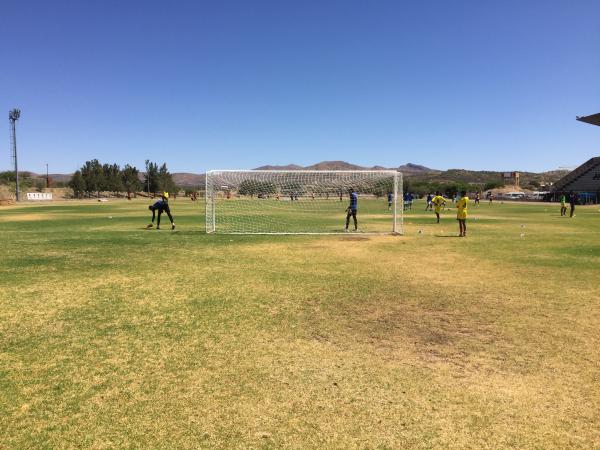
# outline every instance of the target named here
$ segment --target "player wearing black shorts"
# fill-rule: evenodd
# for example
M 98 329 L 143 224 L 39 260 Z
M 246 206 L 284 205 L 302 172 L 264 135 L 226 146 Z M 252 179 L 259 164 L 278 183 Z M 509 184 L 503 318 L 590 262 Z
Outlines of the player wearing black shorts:
M 356 232 L 358 228 L 357 221 L 357 210 L 358 196 L 354 189 L 350 189 L 350 203 L 347 209 L 347 214 L 346 218 L 345 231 L 348 232 L 349 222 L 351 217 L 353 218 L 355 230 Z
M 174 220 L 171 214 L 168 202 L 169 195 L 168 192 L 164 192 L 160 199 L 148 208 L 152 211 L 152 219 L 151 223 L 146 228 L 152 228 L 154 221 L 156 217 L 156 212 L 158 212 L 157 221 L 157 225 L 156 229 L 159 230 L 160 226 L 161 216 L 163 212 L 167 214 L 172 226 L 171 230 L 175 230 L 175 225 Z
M 574 216 L 575 208 L 577 201 L 577 194 L 572 191 L 571 191 L 569 195 L 570 213 L 570 217 L 572 217 Z

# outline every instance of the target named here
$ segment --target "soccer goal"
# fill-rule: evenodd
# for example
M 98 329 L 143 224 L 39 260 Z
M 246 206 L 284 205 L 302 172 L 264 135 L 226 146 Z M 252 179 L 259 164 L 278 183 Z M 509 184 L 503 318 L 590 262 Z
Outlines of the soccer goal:
M 402 173 L 389 170 L 333 171 L 294 170 L 290 171 L 263 170 L 214 170 L 206 173 L 206 233 L 243 234 L 332 234 L 345 232 L 347 222 L 349 232 L 355 232 L 354 220 L 356 217 L 358 232 L 373 234 L 403 234 L 402 207 Z

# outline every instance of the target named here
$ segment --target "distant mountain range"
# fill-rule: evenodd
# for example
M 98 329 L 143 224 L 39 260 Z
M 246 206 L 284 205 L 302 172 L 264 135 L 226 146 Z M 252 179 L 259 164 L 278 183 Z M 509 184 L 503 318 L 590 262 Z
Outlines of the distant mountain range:
M 439 173 L 440 171 L 428 168 L 424 166 L 410 163 L 397 167 L 388 168 L 381 166 L 366 167 L 353 164 L 343 161 L 323 161 L 312 165 L 304 167 L 299 165 L 293 164 L 283 166 L 267 165 L 256 168 L 256 170 L 398 170 L 407 175 L 411 174 L 430 173 Z
M 414 183 L 423 182 L 446 183 L 454 182 L 475 183 L 483 184 L 501 180 L 502 171 L 475 171 L 459 169 L 452 169 L 444 171 L 430 168 L 421 165 L 410 163 L 390 168 L 381 166 L 365 167 L 343 161 L 323 161 L 309 166 L 301 166 L 296 164 L 282 165 L 266 165 L 258 167 L 254 170 L 398 170 L 403 173 L 405 178 Z M 555 170 L 541 173 L 521 172 L 521 184 L 524 186 L 533 182 L 538 184 L 553 183 L 570 171 L 566 170 Z M 205 182 L 205 174 L 178 172 L 173 174 L 173 178 L 176 184 L 183 187 L 202 186 Z M 68 182 L 72 174 L 49 174 L 54 182 Z M 40 177 L 45 177 L 45 175 L 36 175 Z M 139 177 L 144 177 L 142 172 Z
M 280 166 L 274 165 L 266 165 L 255 168 L 254 170 L 400 170 L 406 177 L 428 174 L 432 175 L 441 173 L 441 171 L 428 168 L 420 165 L 409 163 L 398 167 L 388 168 L 380 166 L 366 167 L 357 165 L 343 161 L 323 161 L 306 167 L 295 164 L 284 165 Z M 183 187 L 190 186 L 198 186 L 205 184 L 205 178 L 204 174 L 185 173 L 173 173 L 173 178 L 176 184 Z

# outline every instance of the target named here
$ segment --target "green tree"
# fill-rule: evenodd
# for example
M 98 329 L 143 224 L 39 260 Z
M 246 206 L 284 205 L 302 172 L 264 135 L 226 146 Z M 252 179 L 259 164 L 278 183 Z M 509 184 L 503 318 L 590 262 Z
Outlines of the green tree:
M 0 184 L 3 184 L 8 185 L 15 182 L 15 172 L 13 171 L 2 171 L 4 172 L 0 172 Z
M 103 167 L 104 185 L 104 189 L 111 192 L 117 194 L 123 190 L 122 177 L 120 167 L 116 164 L 104 164 Z
M 37 187 L 37 183 L 36 185 L 37 178 L 34 178 L 32 172 L 23 171 L 19 171 L 19 186 L 20 190 L 24 192 L 28 190 L 33 187 Z M 0 184 L 8 185 L 9 189 L 13 190 L 15 186 L 16 176 L 14 171 L 5 171 L 0 173 Z
M 36 191 L 41 192 L 46 188 L 46 184 L 47 184 L 45 179 L 38 178 L 34 180 L 34 186 L 36 190 Z
M 80 170 L 77 170 L 73 175 L 69 183 L 69 186 L 73 191 L 75 197 L 80 198 L 86 190 L 86 185 Z
M 171 194 L 176 194 L 179 190 L 174 181 L 171 174 L 168 170 L 166 163 L 163 163 L 160 167 L 158 171 L 158 187 L 161 192 L 168 192 Z
M 81 174 L 85 184 L 85 191 L 90 197 L 95 191 L 100 197 L 100 191 L 105 188 L 105 180 L 103 168 L 97 159 L 93 159 L 93 160 L 85 162 L 81 169 Z
M 128 164 L 124 168 L 121 175 L 122 179 L 122 184 L 127 193 L 128 200 L 131 198 L 131 193 L 138 191 L 142 189 L 142 184 L 139 178 L 139 172 L 137 168 Z
M 158 171 L 158 165 L 146 159 L 146 171 L 144 179 L 144 188 L 148 191 L 148 195 L 150 192 L 155 193 L 160 189 L 158 182 L 159 182 Z

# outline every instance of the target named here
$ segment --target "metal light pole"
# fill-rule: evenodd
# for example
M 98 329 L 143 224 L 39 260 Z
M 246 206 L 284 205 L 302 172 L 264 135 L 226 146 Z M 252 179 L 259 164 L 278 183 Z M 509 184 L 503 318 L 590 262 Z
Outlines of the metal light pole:
M 14 164 L 16 183 L 16 192 L 15 190 L 16 197 L 16 201 L 20 200 L 19 182 L 18 167 L 17 153 L 16 132 L 16 122 L 20 117 L 20 110 L 15 108 L 9 112 L 9 120 L 11 127 L 11 146 L 12 156 L 14 160 Z

